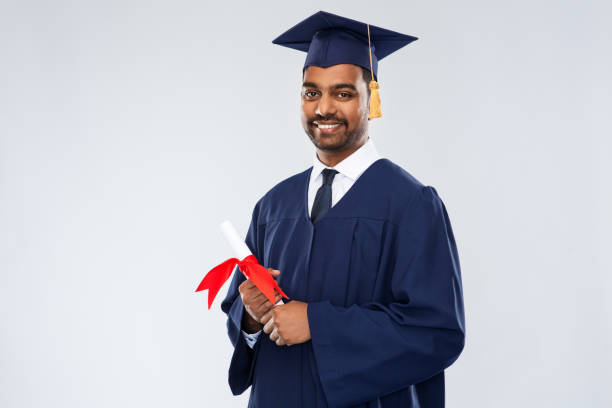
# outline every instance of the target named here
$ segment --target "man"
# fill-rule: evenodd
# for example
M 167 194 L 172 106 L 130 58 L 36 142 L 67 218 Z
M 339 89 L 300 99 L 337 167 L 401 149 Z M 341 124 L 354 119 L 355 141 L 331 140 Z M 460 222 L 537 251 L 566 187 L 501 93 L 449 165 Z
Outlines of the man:
M 229 381 L 232 392 L 238 395 L 251 386 L 249 407 L 263 408 L 286 407 L 444 407 L 444 369 L 451 365 L 463 350 L 465 333 L 462 288 L 458 255 L 446 208 L 433 187 L 421 184 L 405 170 L 379 155 L 368 135 L 368 118 L 379 116 L 371 110 L 378 60 L 417 38 L 372 26 L 320 11 L 277 38 L 276 43 L 308 52 L 303 71 L 301 122 L 315 149 L 312 168 L 281 181 L 256 203 L 245 242 L 262 265 L 266 266 L 290 300 L 272 305 L 250 281 L 236 271 L 221 310 L 228 314 L 228 333 L 235 348 L 229 368 Z

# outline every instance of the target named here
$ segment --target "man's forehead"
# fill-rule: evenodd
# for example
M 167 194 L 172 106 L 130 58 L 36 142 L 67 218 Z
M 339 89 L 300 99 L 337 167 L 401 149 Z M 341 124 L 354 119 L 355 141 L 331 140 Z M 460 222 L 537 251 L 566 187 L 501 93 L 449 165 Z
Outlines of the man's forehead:
M 311 66 L 307 67 L 304 73 L 304 83 L 315 83 L 322 86 L 331 85 L 338 83 L 350 83 L 356 85 L 362 76 L 362 68 L 352 64 L 339 64 L 327 67 Z

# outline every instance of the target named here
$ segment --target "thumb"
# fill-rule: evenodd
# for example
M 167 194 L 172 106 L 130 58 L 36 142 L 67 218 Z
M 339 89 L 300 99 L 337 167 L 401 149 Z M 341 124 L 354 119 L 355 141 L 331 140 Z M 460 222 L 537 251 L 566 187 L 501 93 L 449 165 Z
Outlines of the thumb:
M 277 277 L 280 275 L 280 271 L 279 270 L 271 269 L 270 270 L 270 274 L 274 277 L 276 278 Z

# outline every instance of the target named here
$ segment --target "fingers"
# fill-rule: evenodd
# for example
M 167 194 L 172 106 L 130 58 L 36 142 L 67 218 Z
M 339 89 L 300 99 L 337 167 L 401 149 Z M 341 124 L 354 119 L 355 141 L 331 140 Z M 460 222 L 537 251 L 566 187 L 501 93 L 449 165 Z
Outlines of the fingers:
M 252 309 L 253 313 L 257 316 L 257 320 L 261 323 L 261 321 L 263 317 L 269 310 L 269 308 L 265 308 L 264 306 L 259 306 L 261 307 L 253 308 Z
M 265 325 L 271 318 L 273 316 L 273 312 L 271 308 L 269 311 L 263 314 L 260 320 L 261 323 Z
M 252 291 L 256 293 L 258 295 L 262 293 L 259 290 L 253 283 L 250 279 L 247 279 L 239 285 L 239 292 L 242 293 L 248 293 Z M 276 278 L 280 275 L 280 271 L 271 268 L 267 268 L 272 277 Z
M 251 291 L 246 291 L 245 294 L 245 298 L 248 298 L 250 303 L 255 305 L 258 306 L 270 300 L 256 287 Z M 282 297 L 275 291 L 275 303 L 277 303 Z
M 252 316 L 254 320 L 260 323 L 264 323 L 268 320 L 262 321 L 263 317 L 275 307 L 275 305 L 272 305 L 268 299 L 264 295 L 262 300 L 258 297 L 254 300 L 250 299 L 245 296 L 243 299 L 244 306 L 248 313 Z M 280 296 L 277 295 L 275 298 L 275 304 L 280 300 Z
M 273 306 L 265 295 L 257 290 L 256 294 L 249 297 L 247 293 L 243 298 L 243 302 L 249 303 L 253 307 L 258 308 L 262 308 L 267 309 Z M 279 303 L 277 302 L 283 298 L 275 291 L 274 304 Z
M 258 297 L 254 299 L 251 303 L 254 307 L 260 310 L 260 314 L 262 315 L 269 311 L 274 305 L 270 302 L 266 296 L 262 295 L 262 297 Z M 275 298 L 275 303 L 279 300 Z
M 280 337 L 276 328 L 274 328 L 270 334 L 269 338 L 270 338 L 271 341 L 276 342 L 278 341 Z
M 274 304 L 270 303 L 270 301 L 267 297 L 263 296 L 263 298 L 259 298 L 259 297 L 255 299 L 251 303 L 258 307 L 262 309 L 262 315 L 269 310 L 275 305 L 279 302 L 278 301 L 282 299 L 281 295 L 276 294 L 274 297 Z M 262 303 L 258 303 L 255 301 L 258 301 Z
M 263 329 L 266 334 L 270 334 L 272 331 L 274 327 L 274 322 L 272 310 L 265 315 L 261 319 L 260 323 L 264 324 L 264 325 Z
M 270 303 L 270 302 L 266 296 L 262 295 L 262 296 L 263 297 L 254 299 L 253 302 L 254 303 L 258 306 L 256 307 L 261 307 L 265 308 L 266 306 L 265 307 L 266 303 L 268 306 L 266 307 L 270 307 L 272 306 Z
M 242 301 L 248 313 L 255 321 L 264 324 L 263 316 L 271 310 L 283 297 L 275 291 L 274 304 L 272 304 L 266 296 L 253 284 L 251 280 L 248 279 L 240 284 L 239 289 Z M 280 275 L 280 271 L 270 268 L 266 268 L 272 276 L 276 278 Z
M 239 289 L 249 289 L 256 288 L 256 287 L 250 279 L 247 279 L 239 285 Z M 276 278 L 280 275 L 280 271 L 271 268 L 267 268 L 272 277 Z
M 253 284 L 252 288 L 246 288 L 242 290 L 239 289 L 243 303 L 252 306 L 259 306 L 261 300 L 263 304 L 263 299 L 267 299 Z
M 239 288 L 239 292 L 244 295 L 245 298 L 253 299 L 254 300 L 262 296 L 265 298 L 265 295 L 253 284 L 251 280 L 246 280 L 240 284 Z M 281 273 L 277 271 L 278 272 L 277 276 Z
M 276 343 L 277 346 L 282 346 L 287 344 L 284 339 L 280 336 L 278 332 L 278 328 L 274 325 L 269 335 L 270 340 L 275 343 Z M 265 327 L 264 330 L 265 332 Z
M 251 305 L 255 307 L 258 307 L 266 301 L 268 299 L 257 289 L 256 288 L 257 292 L 252 293 L 248 300 Z
M 284 339 L 280 336 L 276 328 L 276 326 L 271 333 L 269 337 L 272 342 L 276 343 L 277 346 L 280 346 L 287 345 L 287 344 Z
M 248 279 L 247 279 L 239 285 L 239 291 L 241 291 L 251 289 L 256 286 L 252 283 L 252 281 Z
M 262 317 L 261 322 L 264 326 L 263 329 L 264 333 L 268 334 L 271 341 L 275 343 L 278 346 L 282 346 L 287 345 L 286 341 L 282 338 L 280 336 L 278 332 L 278 328 L 274 325 L 274 315 L 272 310 Z

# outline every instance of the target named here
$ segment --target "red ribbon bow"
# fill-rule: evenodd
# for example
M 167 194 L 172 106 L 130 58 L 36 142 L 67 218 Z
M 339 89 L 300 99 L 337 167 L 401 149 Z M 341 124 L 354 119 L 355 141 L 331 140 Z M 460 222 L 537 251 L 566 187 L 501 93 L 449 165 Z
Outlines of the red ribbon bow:
M 219 290 L 231 275 L 236 264 L 247 279 L 250 279 L 253 283 L 266 297 L 272 304 L 275 304 L 275 290 L 285 298 L 289 298 L 280 288 L 277 284 L 266 268 L 259 264 L 255 256 L 251 254 L 241 260 L 237 258 L 231 258 L 220 264 L 209 271 L 199 285 L 195 292 L 208 289 L 208 308 L 210 308 L 215 297 Z

